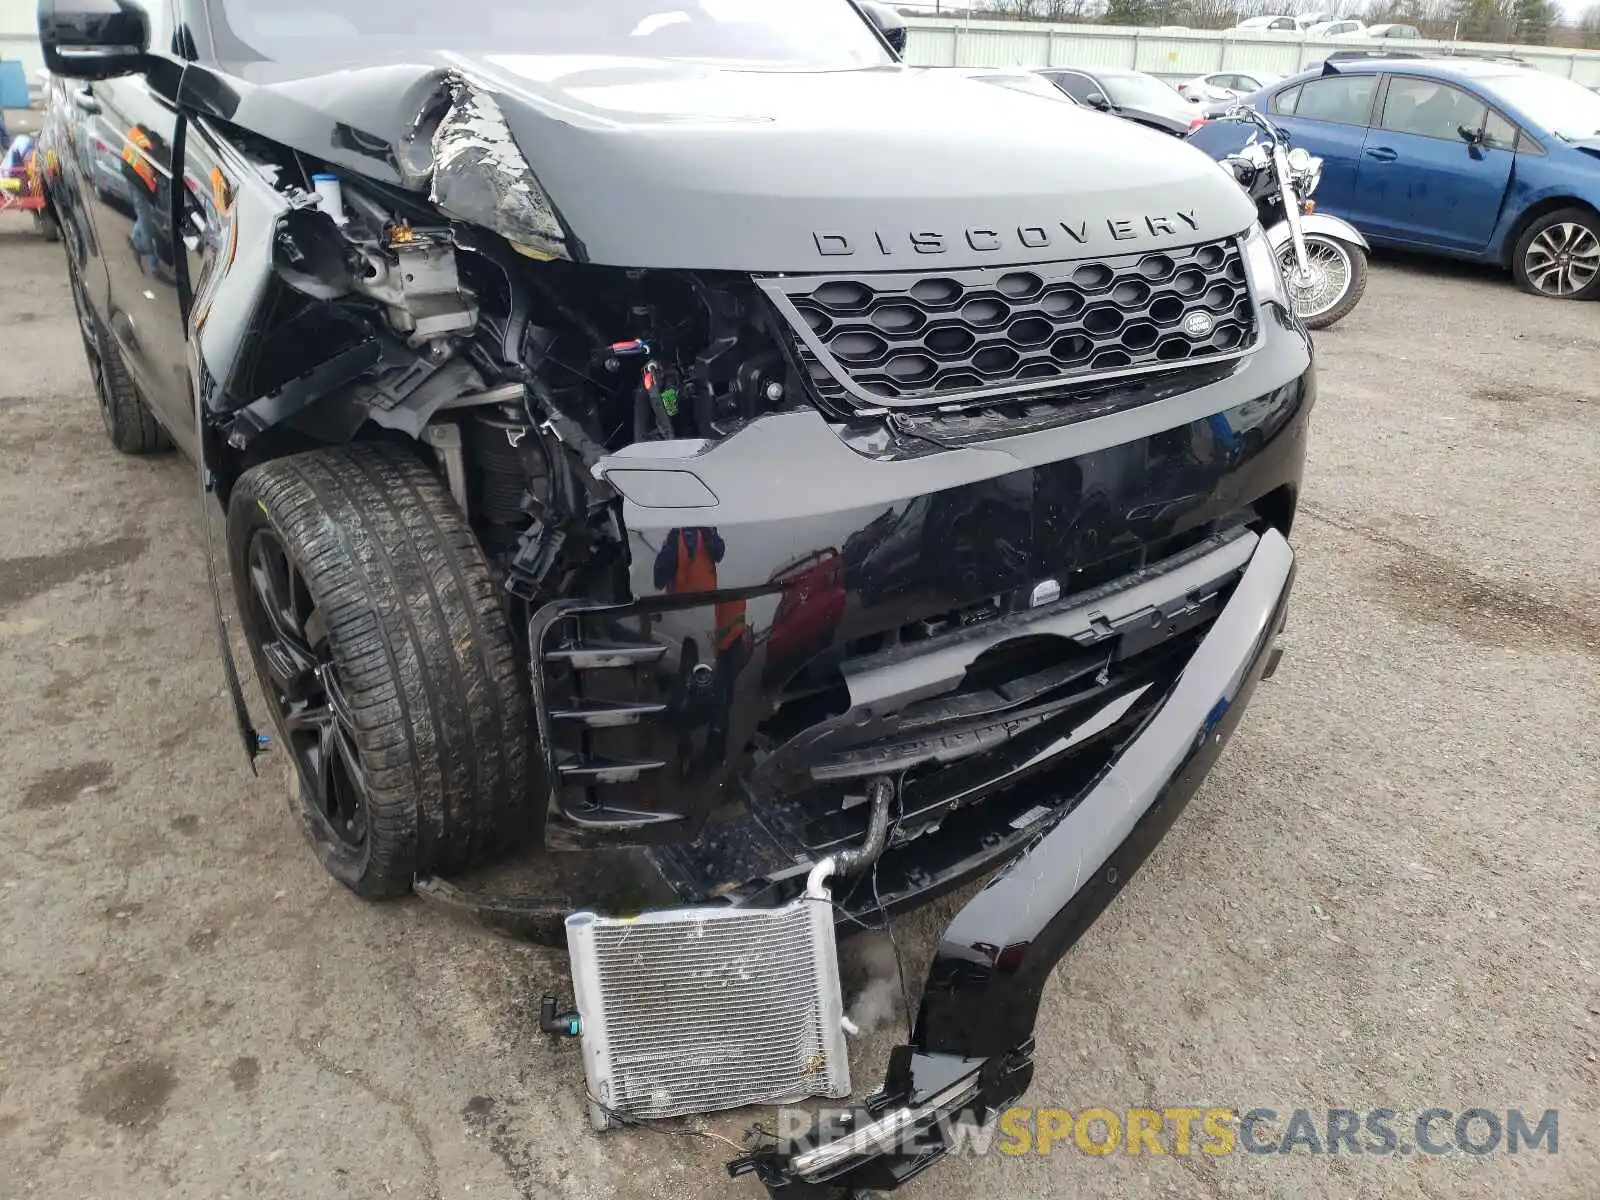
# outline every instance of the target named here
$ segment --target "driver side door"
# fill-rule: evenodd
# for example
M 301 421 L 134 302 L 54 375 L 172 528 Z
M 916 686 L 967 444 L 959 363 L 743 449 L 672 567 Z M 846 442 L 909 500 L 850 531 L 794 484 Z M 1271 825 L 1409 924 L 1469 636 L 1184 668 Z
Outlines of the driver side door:
M 194 452 L 194 428 L 174 259 L 184 243 L 172 220 L 173 191 L 184 186 L 172 163 L 177 111 L 172 100 L 153 80 L 154 73 L 105 79 L 80 88 L 74 99 L 89 119 L 99 171 L 90 199 L 108 286 L 105 322 L 140 393 L 162 426 L 189 454 Z M 169 0 L 126 0 L 145 12 L 153 58 L 171 58 L 175 15 Z

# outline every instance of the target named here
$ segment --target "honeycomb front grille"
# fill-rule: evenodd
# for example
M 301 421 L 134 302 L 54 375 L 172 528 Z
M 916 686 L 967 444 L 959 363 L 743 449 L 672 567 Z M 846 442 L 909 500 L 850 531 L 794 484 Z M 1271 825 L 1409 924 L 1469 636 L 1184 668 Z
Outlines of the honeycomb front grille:
M 814 383 L 825 396 L 845 394 L 868 405 L 956 401 L 1036 391 L 1075 381 L 1170 368 L 1243 353 L 1256 342 L 1256 316 L 1236 238 L 1176 249 L 1022 267 L 935 272 L 773 277 L 760 281 L 793 328 Z

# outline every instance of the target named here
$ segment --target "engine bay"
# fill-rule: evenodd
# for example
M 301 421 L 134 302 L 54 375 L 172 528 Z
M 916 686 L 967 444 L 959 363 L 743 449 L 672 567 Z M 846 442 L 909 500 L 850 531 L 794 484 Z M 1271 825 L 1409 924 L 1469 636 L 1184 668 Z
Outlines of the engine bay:
M 429 450 L 510 592 L 532 607 L 559 595 L 622 600 L 626 584 L 615 571 L 622 548 L 612 490 L 593 469 L 604 457 L 643 442 L 718 442 L 757 417 L 806 405 L 806 388 L 786 350 L 781 319 L 749 277 L 729 273 L 628 269 L 573 262 L 478 227 L 451 222 L 415 194 L 317 172 L 298 157 L 262 147 L 265 174 L 289 202 L 272 244 L 274 282 L 264 329 L 233 394 L 221 397 L 220 430 L 244 467 L 306 438 L 319 442 L 349 440 L 367 423 L 408 436 Z

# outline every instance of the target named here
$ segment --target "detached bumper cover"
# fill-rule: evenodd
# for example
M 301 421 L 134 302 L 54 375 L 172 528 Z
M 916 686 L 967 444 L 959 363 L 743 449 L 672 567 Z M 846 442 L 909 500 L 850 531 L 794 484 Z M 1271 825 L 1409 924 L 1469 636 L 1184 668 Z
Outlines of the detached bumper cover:
M 946 931 L 930 970 L 911 1044 L 893 1052 L 883 1089 L 867 1104 L 876 1120 L 843 1139 L 762 1152 L 729 1164 L 732 1173 L 756 1172 L 774 1197 L 825 1196 L 847 1189 L 893 1189 L 945 1154 L 942 1132 L 958 1116 L 987 1122 L 1022 1095 L 1032 1078 L 1034 1025 L 1044 987 L 1053 969 L 1146 858 L 1197 789 L 1235 725 L 1256 683 L 1275 663 L 1274 641 L 1284 624 L 1295 556 L 1283 536 L 1271 529 L 1262 536 L 1237 587 L 1161 706 L 1076 805 L 1071 805 L 959 912 Z

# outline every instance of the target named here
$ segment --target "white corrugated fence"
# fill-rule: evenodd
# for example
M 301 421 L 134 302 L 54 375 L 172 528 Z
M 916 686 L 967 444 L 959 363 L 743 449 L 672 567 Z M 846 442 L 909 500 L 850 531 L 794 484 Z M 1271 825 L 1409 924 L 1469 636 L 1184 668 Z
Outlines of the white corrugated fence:
M 1049 66 L 1091 66 L 1132 68 L 1174 81 L 1220 70 L 1243 70 L 1290 75 L 1336 51 L 1369 48 L 1416 50 L 1441 49 L 1517 55 L 1531 66 L 1590 85 L 1600 85 L 1600 52 L 1524 46 L 1384 40 L 1352 37 L 1312 40 L 1298 34 L 1199 30 L 1180 31 L 1093 25 L 1069 25 L 1000 21 L 962 21 L 909 17 L 908 61 L 921 66 L 979 66 L 1037 68 Z

